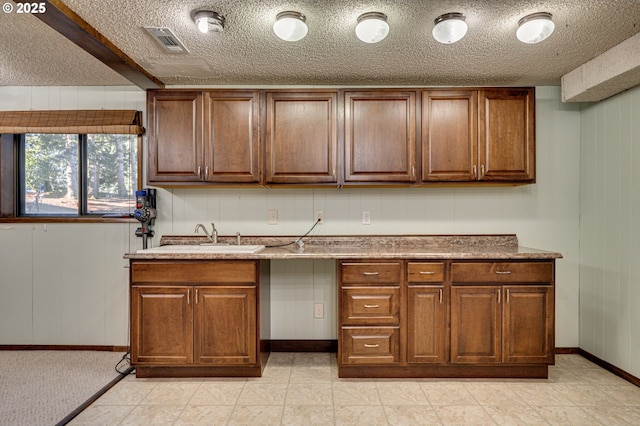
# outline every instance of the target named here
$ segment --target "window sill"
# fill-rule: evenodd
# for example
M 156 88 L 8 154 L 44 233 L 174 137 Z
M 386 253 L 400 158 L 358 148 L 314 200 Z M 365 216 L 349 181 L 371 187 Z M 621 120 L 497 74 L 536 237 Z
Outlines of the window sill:
M 0 223 L 140 223 L 133 218 L 125 217 L 110 217 L 94 216 L 66 217 L 40 216 L 36 217 L 31 216 L 27 217 L 0 217 Z

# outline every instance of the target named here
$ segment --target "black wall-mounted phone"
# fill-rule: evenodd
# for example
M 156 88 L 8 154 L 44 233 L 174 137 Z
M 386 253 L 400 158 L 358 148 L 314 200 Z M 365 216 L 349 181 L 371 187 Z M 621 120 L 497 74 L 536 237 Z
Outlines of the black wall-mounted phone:
M 134 215 L 135 219 L 141 222 L 141 226 L 137 228 L 135 232 L 136 236 L 143 238 L 143 249 L 147 249 L 147 239 L 149 236 L 153 237 L 154 232 L 150 227 L 154 225 L 156 216 L 156 190 L 154 189 L 147 188 L 145 189 L 136 191 L 136 208 L 134 211 Z

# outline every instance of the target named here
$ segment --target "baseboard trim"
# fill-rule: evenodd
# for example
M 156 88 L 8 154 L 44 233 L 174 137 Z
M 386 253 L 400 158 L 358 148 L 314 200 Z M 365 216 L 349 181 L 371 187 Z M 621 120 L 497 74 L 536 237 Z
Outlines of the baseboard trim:
M 616 375 L 637 386 L 640 387 L 640 378 L 636 377 L 629 373 L 603 360 L 580 348 L 578 353 L 585 358 L 608 371 Z
M 580 349 L 577 347 L 572 347 L 568 348 L 555 348 L 555 354 L 580 354 Z
M 337 340 L 270 340 L 269 344 L 271 352 L 333 352 L 333 353 L 337 352 L 338 344 Z
M 73 351 L 99 351 L 122 352 L 127 352 L 130 348 L 127 346 L 118 346 L 96 345 L 0 345 L 0 350 L 11 350 L 15 351 L 20 350 L 32 350 Z

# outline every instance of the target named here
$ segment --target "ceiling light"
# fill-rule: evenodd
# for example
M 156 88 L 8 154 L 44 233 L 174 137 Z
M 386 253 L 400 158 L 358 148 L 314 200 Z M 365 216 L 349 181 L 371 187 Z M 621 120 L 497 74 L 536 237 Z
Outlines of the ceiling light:
M 215 32 L 221 32 L 224 30 L 225 18 L 221 15 L 216 12 L 212 11 L 205 10 L 201 10 L 194 13 L 194 20 L 197 25 L 200 32 L 205 33 L 210 31 Z
M 293 11 L 280 12 L 276 17 L 276 21 L 273 26 L 273 29 L 276 35 L 283 40 L 292 42 L 299 41 L 307 35 L 308 29 L 306 22 L 306 17 L 301 13 Z
M 518 39 L 522 42 L 532 44 L 543 41 L 553 33 L 555 26 L 552 20 L 552 14 L 547 12 L 540 12 L 538 13 L 530 14 L 520 19 L 518 23 L 519 27 L 516 33 Z
M 356 35 L 362 41 L 368 43 L 376 43 L 384 39 L 387 35 L 389 31 L 389 26 L 387 22 L 387 17 L 385 14 L 377 12 L 371 12 L 360 15 L 357 20 Z
M 463 38 L 466 35 L 468 27 L 465 20 L 465 16 L 461 13 L 447 13 L 437 17 L 434 21 L 435 25 L 432 31 L 432 34 L 435 40 L 444 44 L 451 44 L 456 42 Z

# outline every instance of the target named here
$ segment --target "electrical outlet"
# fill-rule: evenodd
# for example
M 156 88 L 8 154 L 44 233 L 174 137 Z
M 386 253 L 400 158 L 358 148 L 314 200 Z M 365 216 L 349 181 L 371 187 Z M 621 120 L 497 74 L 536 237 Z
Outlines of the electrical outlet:
M 278 210 L 276 209 L 269 209 L 268 212 L 268 224 L 270 225 L 274 225 L 278 224 Z
M 318 224 L 324 224 L 324 216 L 323 211 L 319 210 L 315 212 L 315 221 L 318 222 L 320 223 Z
M 314 306 L 314 318 L 323 318 L 324 316 L 324 307 L 323 303 L 315 303 Z
M 362 224 L 365 225 L 370 225 L 371 223 L 371 216 L 370 211 L 362 211 Z

